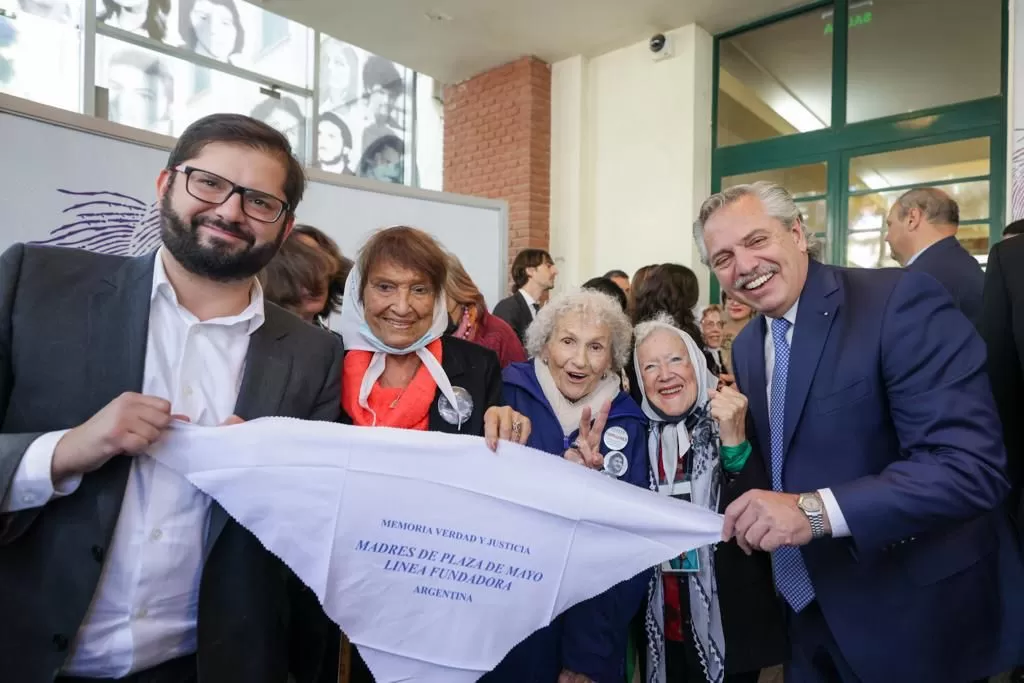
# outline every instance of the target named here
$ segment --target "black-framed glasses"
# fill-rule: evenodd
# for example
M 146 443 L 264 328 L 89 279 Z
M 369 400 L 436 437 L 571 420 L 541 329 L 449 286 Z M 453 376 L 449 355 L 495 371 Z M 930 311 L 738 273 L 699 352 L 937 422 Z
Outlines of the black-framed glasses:
M 270 194 L 238 185 L 216 174 L 190 166 L 181 165 L 172 169 L 186 176 L 186 191 L 193 197 L 208 204 L 222 205 L 234 194 L 240 194 L 242 210 L 249 217 L 260 222 L 275 223 L 290 206 L 287 202 Z

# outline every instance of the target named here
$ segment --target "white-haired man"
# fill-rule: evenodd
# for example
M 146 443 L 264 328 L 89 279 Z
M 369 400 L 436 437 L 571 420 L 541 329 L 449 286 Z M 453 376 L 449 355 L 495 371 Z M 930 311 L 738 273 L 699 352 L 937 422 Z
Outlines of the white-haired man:
M 1008 608 L 1012 591 L 1024 577 L 1017 548 L 1001 504 L 1009 488 L 999 422 L 985 370 L 985 344 L 939 284 L 923 274 L 896 270 L 862 270 L 826 266 L 808 257 L 803 221 L 789 193 L 775 184 L 757 183 L 727 189 L 705 201 L 693 228 L 697 246 L 727 292 L 762 313 L 735 340 L 731 353 L 738 386 L 749 399 L 753 438 L 771 474 L 773 491 L 749 491 L 727 508 L 724 534 L 746 550 L 772 551 L 776 587 L 786 604 L 792 651 L 786 674 L 787 683 L 830 681 L 970 681 L 999 672 L 1013 663 L 1022 610 Z

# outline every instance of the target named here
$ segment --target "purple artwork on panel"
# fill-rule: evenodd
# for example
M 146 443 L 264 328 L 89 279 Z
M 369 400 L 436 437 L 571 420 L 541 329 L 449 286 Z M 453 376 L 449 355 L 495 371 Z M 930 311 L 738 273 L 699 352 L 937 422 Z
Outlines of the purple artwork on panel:
M 33 244 L 78 248 L 100 253 L 127 256 L 138 256 L 155 250 L 160 244 L 160 219 L 158 206 L 125 194 L 112 191 L 78 191 L 58 189 L 59 193 L 68 197 L 72 203 L 62 210 L 64 224 L 51 230 L 47 239 L 34 241 Z

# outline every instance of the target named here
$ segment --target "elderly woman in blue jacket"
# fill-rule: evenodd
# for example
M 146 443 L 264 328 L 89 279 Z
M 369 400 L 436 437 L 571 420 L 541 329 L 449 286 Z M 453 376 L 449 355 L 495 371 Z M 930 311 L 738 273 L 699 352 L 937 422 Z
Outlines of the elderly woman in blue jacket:
M 526 332 L 526 347 L 532 361 L 508 365 L 503 374 L 506 404 L 532 420 L 532 431 L 526 445 L 579 462 L 592 462 L 603 455 L 604 474 L 639 487 L 648 487 L 647 420 L 637 404 L 621 388 L 620 371 L 629 358 L 632 333 L 630 323 L 619 303 L 606 294 L 587 289 L 561 295 L 542 308 Z M 481 683 L 621 683 L 625 676 L 626 646 L 630 620 L 640 608 L 650 575 L 645 572 L 573 607 L 514 648 L 498 667 L 481 679 Z

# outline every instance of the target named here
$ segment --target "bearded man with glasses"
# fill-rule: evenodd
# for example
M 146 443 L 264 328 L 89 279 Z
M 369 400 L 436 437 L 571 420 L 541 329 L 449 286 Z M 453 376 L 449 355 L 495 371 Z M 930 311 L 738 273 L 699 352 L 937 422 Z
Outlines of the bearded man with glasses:
M 183 133 L 157 179 L 162 245 L 156 253 L 131 259 L 72 249 L 16 245 L 0 257 L 0 592 L 0 657 L 5 664 L 4 679 L 28 683 L 87 681 L 280 683 L 290 675 L 300 683 L 316 679 L 330 627 L 311 593 L 258 540 L 203 494 L 145 454 L 175 419 L 211 426 L 274 415 L 333 421 L 339 417 L 342 348 L 336 337 L 266 302 L 256 276 L 275 255 L 292 228 L 304 187 L 304 174 L 283 134 L 247 116 L 219 114 L 198 120 Z

